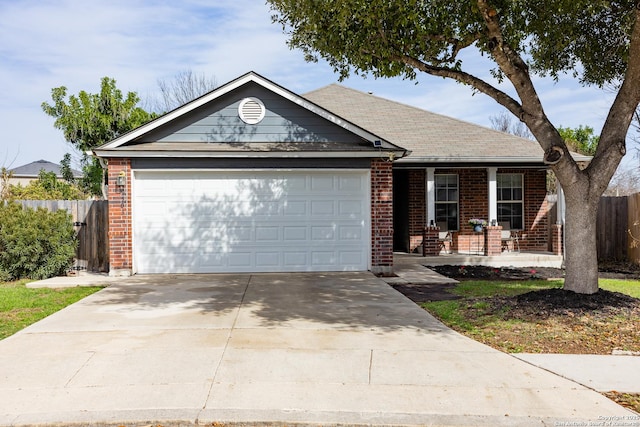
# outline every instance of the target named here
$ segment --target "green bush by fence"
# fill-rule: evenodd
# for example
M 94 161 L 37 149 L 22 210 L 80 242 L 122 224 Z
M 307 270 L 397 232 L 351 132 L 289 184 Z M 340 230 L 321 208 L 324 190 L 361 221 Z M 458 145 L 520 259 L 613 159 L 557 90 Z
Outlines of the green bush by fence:
M 77 243 L 73 226 L 71 215 L 65 211 L 50 212 L 41 208 L 35 209 L 25 208 L 15 203 L 0 204 L 0 280 L 5 281 L 23 278 L 42 279 L 62 274 L 72 265 Z

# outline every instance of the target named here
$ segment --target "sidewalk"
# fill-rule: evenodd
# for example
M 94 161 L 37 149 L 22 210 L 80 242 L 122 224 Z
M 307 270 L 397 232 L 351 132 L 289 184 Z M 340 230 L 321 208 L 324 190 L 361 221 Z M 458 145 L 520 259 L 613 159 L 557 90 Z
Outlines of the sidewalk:
M 537 354 L 522 353 L 513 355 L 518 359 L 522 360 L 588 387 L 601 392 L 615 391 L 623 393 L 629 393 L 640 394 L 640 356 L 612 355 L 582 355 L 560 354 Z M 640 427 L 640 417 L 637 424 Z

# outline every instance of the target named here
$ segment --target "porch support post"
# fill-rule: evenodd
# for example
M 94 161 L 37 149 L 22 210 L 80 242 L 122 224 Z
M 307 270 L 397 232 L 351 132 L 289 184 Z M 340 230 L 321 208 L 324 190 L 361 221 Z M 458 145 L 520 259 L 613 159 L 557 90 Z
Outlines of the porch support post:
M 490 224 L 492 220 L 497 220 L 498 215 L 497 214 L 497 167 L 487 167 L 488 181 L 488 193 L 489 199 L 488 208 L 489 206 L 488 216 L 487 220 L 488 220 Z
M 435 168 L 426 168 L 426 183 L 425 187 L 426 191 L 426 214 L 427 224 L 424 225 L 428 226 L 432 224 L 436 226 L 435 207 Z
M 565 211 L 565 202 L 564 193 L 560 183 L 556 179 L 557 199 L 556 205 L 557 211 L 556 223 L 552 227 L 552 252 L 557 255 L 563 255 L 564 243 L 564 237 Z
M 556 223 L 560 224 L 564 224 L 565 220 L 565 203 L 564 192 L 558 180 L 556 180 L 557 196 L 557 214 Z

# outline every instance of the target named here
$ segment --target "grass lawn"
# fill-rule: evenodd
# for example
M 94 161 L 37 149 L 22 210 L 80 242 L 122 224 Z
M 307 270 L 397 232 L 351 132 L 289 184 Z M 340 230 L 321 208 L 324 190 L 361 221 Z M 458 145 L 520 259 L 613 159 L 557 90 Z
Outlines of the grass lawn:
M 533 280 L 513 281 L 470 281 L 461 281 L 450 292 L 462 298 L 456 300 L 421 303 L 422 307 L 453 329 L 473 339 L 505 352 L 585 354 L 610 354 L 614 350 L 640 351 L 640 301 L 627 304 L 601 304 L 594 308 L 554 307 L 553 303 L 533 305 L 517 296 L 533 291 L 562 288 L 562 281 Z M 600 279 L 600 288 L 607 291 L 616 292 L 640 299 L 640 281 L 634 280 Z M 617 395 L 609 397 L 635 410 L 640 412 L 640 395 Z
M 640 314 L 638 310 L 619 309 L 571 311 L 567 310 L 561 313 L 524 313 L 512 305 L 505 303 L 509 298 L 532 291 L 562 287 L 562 281 L 531 280 L 527 281 L 462 281 L 450 291 L 463 298 L 457 300 L 422 303 L 422 306 L 450 327 L 479 341 L 505 352 L 596 354 L 610 354 L 615 349 L 633 351 L 640 351 Z M 640 281 L 608 279 L 601 279 L 600 284 L 601 289 L 625 294 L 640 299 Z
M 29 280 L 22 280 L 13 282 L 0 282 L 0 340 L 5 338 L 33 323 L 103 288 L 100 287 L 81 287 L 58 289 L 52 289 L 44 288 L 32 289 L 25 287 Z

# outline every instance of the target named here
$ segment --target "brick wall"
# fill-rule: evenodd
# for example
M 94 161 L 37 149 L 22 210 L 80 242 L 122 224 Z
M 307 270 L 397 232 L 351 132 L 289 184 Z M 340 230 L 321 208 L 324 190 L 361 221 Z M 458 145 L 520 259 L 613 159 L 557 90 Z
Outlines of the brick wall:
M 371 222 L 372 272 L 376 274 L 390 274 L 393 270 L 393 186 L 392 163 L 381 159 L 373 159 L 371 162 Z
M 472 218 L 491 220 L 488 216 L 488 177 L 487 170 L 483 168 L 475 169 L 436 169 L 435 174 L 458 174 L 460 194 L 459 201 L 459 232 L 453 233 L 453 250 L 465 252 L 470 251 L 481 251 L 484 247 L 484 235 L 476 235 L 467 221 Z M 521 234 L 520 247 L 524 250 L 546 251 L 548 246 L 549 232 L 548 220 L 549 208 L 546 198 L 546 170 L 530 169 L 500 168 L 497 173 L 522 173 L 524 177 L 525 194 L 524 199 L 524 229 Z M 411 249 L 419 245 L 424 227 L 427 226 L 425 214 L 425 170 L 411 170 L 409 176 L 409 222 Z
M 490 256 L 500 255 L 502 251 L 502 244 L 501 235 L 502 227 L 498 226 L 489 226 L 484 229 L 484 237 L 485 241 L 484 254 Z
M 488 219 L 489 202 L 488 201 L 488 176 L 486 168 L 478 169 L 436 169 L 435 174 L 457 174 L 459 181 L 459 232 L 453 234 L 453 238 L 454 250 L 465 252 L 483 253 L 484 243 L 484 233 L 475 233 L 469 224 L 469 220 L 473 218 Z
M 423 237 L 423 242 L 422 247 L 424 256 L 435 256 L 439 254 L 440 250 L 439 233 L 440 229 L 436 226 L 429 226 L 424 228 Z
M 521 250 L 547 251 L 548 247 L 549 231 L 549 207 L 547 201 L 546 176 L 547 174 L 545 170 L 531 169 L 498 169 L 498 173 L 523 173 L 525 190 L 524 201 L 524 229 L 521 233 L 519 242 Z
M 109 245 L 110 267 L 110 275 L 130 275 L 132 267 L 132 232 L 131 201 L 131 174 L 130 159 L 112 158 L 108 160 L 108 192 L 109 214 Z M 125 186 L 117 186 L 117 180 L 122 171 L 124 173 L 125 181 Z
M 408 191 L 409 197 L 409 228 L 410 248 L 412 252 L 418 247 L 422 245 L 423 233 L 426 223 L 425 180 L 426 178 L 424 169 L 416 169 L 408 171 L 409 181 L 409 187 Z

